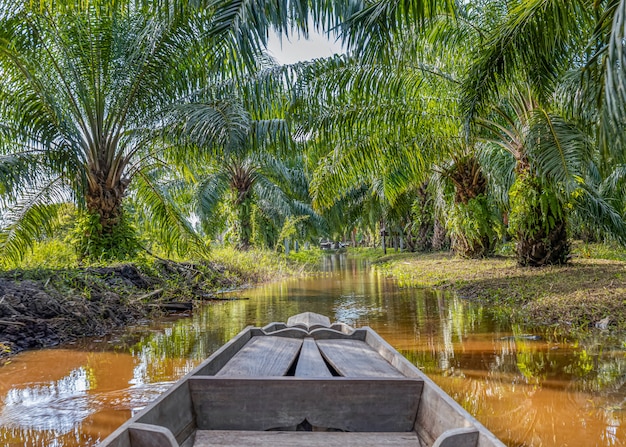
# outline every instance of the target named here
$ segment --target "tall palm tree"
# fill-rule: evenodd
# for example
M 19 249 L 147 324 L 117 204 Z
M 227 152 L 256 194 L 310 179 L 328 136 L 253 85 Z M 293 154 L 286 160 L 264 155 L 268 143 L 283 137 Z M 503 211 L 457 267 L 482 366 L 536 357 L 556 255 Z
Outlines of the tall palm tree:
M 53 221 L 58 202 L 73 201 L 86 210 L 86 217 L 79 231 L 79 251 L 81 255 L 123 257 L 134 250 L 133 233 L 123 212 L 123 200 L 134 178 L 140 177 L 149 182 L 144 169 L 159 163 L 159 155 L 170 149 L 160 136 L 169 109 L 199 79 L 205 78 L 202 70 L 218 68 L 218 61 L 233 50 L 234 39 L 228 39 L 230 29 L 220 30 L 217 24 L 207 31 L 204 24 L 219 13 L 214 10 L 199 10 L 193 15 L 160 19 L 129 2 L 96 1 L 90 2 L 60 2 L 42 7 L 32 2 L 2 1 L 0 23 L 0 68 L 4 80 L 0 93 L 0 108 L 3 127 L 1 170 L 9 174 L 1 178 L 4 199 L 11 211 L 4 214 L 3 248 L 11 256 L 21 256 L 30 243 Z M 185 221 L 169 214 L 161 215 L 157 222 L 184 236 Z M 208 48 L 211 43 L 213 52 L 205 57 L 197 46 Z
M 472 146 L 461 135 L 462 120 L 457 111 L 459 79 L 466 61 L 462 55 L 469 49 L 472 35 L 477 33 L 469 24 L 469 14 L 462 15 L 446 2 L 432 2 L 418 21 L 400 19 L 395 14 L 412 4 L 381 1 L 353 17 L 348 26 L 359 23 L 365 26 L 353 35 L 349 26 L 347 31 L 355 50 L 355 61 L 337 59 L 320 67 L 311 66 L 313 75 L 306 74 L 299 76 L 308 87 L 309 109 L 303 112 L 305 127 L 319 139 L 311 139 L 312 145 L 325 146 L 326 156 L 322 156 L 313 181 L 314 203 L 326 207 L 352 188 L 363 183 L 378 184 L 384 188 L 384 195 L 391 205 L 408 190 L 416 191 L 436 171 L 448 180 L 455 190 L 446 206 L 447 225 L 456 235 L 455 251 L 466 256 L 484 256 L 492 251 L 495 241 L 497 221 L 486 198 L 487 190 L 486 178 L 471 150 Z M 476 225 L 468 215 L 478 211 L 483 220 Z M 449 15 L 454 9 L 460 20 L 455 27 Z M 375 29 L 383 30 L 378 34 L 373 33 Z
M 315 9 L 308 8 L 308 2 L 269 2 L 261 0 L 177 1 L 148 0 L 94 1 L 63 0 L 57 1 L 1 0 L 0 5 L 0 70 L 3 80 L 0 90 L 0 154 L 1 190 L 4 203 L 0 243 L 5 254 L 16 257 L 22 256 L 35 239 L 50 231 L 59 202 L 73 202 L 86 212 L 77 231 L 79 253 L 94 257 L 124 257 L 136 248 L 123 204 L 125 196 L 134 188 L 137 200 L 144 198 L 154 224 L 170 231 L 169 240 L 194 240 L 187 221 L 171 207 L 167 207 L 152 174 L 175 151 L 187 153 L 188 147 L 175 140 L 177 104 L 187 102 L 196 91 L 209 88 L 211 83 L 225 84 L 255 64 L 271 25 L 286 33 L 292 24 L 306 34 L 308 15 L 314 10 L 317 20 L 334 21 L 334 9 L 322 2 L 314 2 Z M 222 112 L 230 107 L 227 100 L 215 104 L 211 122 L 206 122 L 205 137 L 224 141 L 225 116 Z
M 224 204 L 234 213 L 232 225 L 235 235 L 237 248 L 243 250 L 250 248 L 253 236 L 253 213 L 255 209 L 279 229 L 288 216 L 309 216 L 318 226 L 322 222 L 306 202 L 298 199 L 294 191 L 302 178 L 302 174 L 297 167 L 284 162 L 269 152 L 257 152 L 249 151 L 246 155 L 227 154 L 214 158 L 213 163 L 215 167 L 212 173 L 203 177 L 197 188 L 197 210 L 206 232 L 215 236 L 215 230 L 220 228 L 217 221 L 221 218 L 219 211 Z
M 513 88 L 510 96 L 504 97 L 490 118 L 480 118 L 477 122 L 486 132 L 482 133 L 485 140 L 492 144 L 492 173 L 494 178 L 504 180 L 499 182 L 502 188 L 508 191 L 504 206 L 508 209 L 509 228 L 516 240 L 518 261 L 520 265 L 536 266 L 565 263 L 568 259 L 567 220 L 568 210 L 576 212 L 589 227 L 598 229 L 623 241 L 626 227 L 617 210 L 604 197 L 597 181 L 592 180 L 597 171 L 594 135 L 561 114 L 541 105 L 529 88 L 523 89 Z M 498 150 L 504 149 L 506 156 Z M 503 156 L 510 161 L 502 160 Z

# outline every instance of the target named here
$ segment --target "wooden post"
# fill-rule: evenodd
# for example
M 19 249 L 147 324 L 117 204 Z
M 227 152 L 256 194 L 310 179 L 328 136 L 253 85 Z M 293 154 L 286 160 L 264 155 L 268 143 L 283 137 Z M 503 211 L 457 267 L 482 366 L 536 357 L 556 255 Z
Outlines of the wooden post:
M 294 243 L 294 249 L 297 254 L 299 251 L 299 244 L 297 239 Z
M 386 239 L 386 229 L 384 223 L 385 222 L 381 222 L 381 228 L 380 232 L 381 236 L 381 242 L 384 254 L 386 255 L 387 254 Z
M 382 238 L 382 245 L 383 251 L 385 255 L 387 254 L 386 241 L 384 231 L 383 229 Z
M 289 239 L 286 238 L 284 241 L 285 251 L 285 255 L 288 256 L 289 254 Z

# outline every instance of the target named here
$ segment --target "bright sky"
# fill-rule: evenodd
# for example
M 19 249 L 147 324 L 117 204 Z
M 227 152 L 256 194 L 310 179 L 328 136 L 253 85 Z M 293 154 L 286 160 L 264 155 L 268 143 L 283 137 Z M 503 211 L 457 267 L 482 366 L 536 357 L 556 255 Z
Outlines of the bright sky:
M 308 40 L 300 39 L 293 35 L 290 41 L 283 37 L 281 49 L 281 43 L 278 37 L 274 35 L 269 36 L 268 48 L 270 52 L 277 60 L 280 64 L 291 64 L 302 61 L 331 56 L 335 54 L 339 54 L 344 52 L 339 42 L 334 42 L 322 35 L 311 29 Z

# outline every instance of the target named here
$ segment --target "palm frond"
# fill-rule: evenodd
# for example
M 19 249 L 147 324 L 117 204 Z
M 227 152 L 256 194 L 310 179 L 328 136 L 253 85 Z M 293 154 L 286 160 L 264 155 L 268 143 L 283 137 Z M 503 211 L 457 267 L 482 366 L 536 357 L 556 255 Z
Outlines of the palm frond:
M 154 167 L 146 167 L 138 172 L 134 188 L 143 221 L 148 223 L 158 239 L 168 251 L 174 251 L 182 255 L 188 254 L 190 250 L 194 250 L 202 255 L 206 249 L 202 241 L 192 227 L 185 214 L 179 207 L 168 189 L 161 186 L 158 182 L 159 175 L 155 172 Z
M 30 192 L 23 192 L 19 198 L 11 204 L 11 208 L 0 216 L 3 226 L 0 232 L 0 254 L 15 262 L 21 260 L 32 247 L 36 241 L 53 233 L 54 223 L 58 220 L 59 212 L 63 209 L 68 198 L 67 189 L 62 178 L 57 177 L 49 181 Z
M 586 45 L 584 30 L 589 30 L 593 22 L 593 13 L 585 2 L 578 0 L 563 2 L 559 0 L 530 0 L 516 3 L 502 19 L 500 23 L 490 30 L 485 41 L 480 44 L 462 87 L 461 111 L 469 122 L 482 112 L 489 101 L 497 98 L 498 94 L 521 76 L 527 78 L 539 98 L 544 100 L 554 88 L 556 80 L 563 71 L 566 62 L 575 52 Z

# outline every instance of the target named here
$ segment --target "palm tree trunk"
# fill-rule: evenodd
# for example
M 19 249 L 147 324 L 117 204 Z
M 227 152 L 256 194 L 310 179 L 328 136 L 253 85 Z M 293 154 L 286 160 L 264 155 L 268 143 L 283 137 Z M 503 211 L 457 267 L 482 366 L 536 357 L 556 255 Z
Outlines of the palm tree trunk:
M 99 182 L 95 187 L 90 188 L 86 195 L 86 206 L 88 211 L 92 214 L 98 215 L 103 235 L 109 235 L 113 233 L 120 222 L 122 211 L 122 200 L 125 190 L 121 184 L 111 188 Z
M 76 247 L 80 257 L 95 259 L 118 259 L 122 260 L 134 255 L 138 248 L 135 232 L 124 218 L 122 202 L 129 181 L 121 180 L 112 186 L 107 183 L 105 175 L 99 175 L 90 182 L 85 195 L 87 214 L 87 219 L 81 219 L 77 225 L 76 232 L 78 236 Z
M 567 238 L 566 223 L 565 219 L 560 219 L 548 232 L 542 231 L 538 232 L 532 237 L 519 237 L 516 244 L 517 256 L 517 261 L 520 266 L 527 266 L 536 267 L 548 265 L 559 265 L 564 264 L 568 261 L 570 252 L 569 245 Z
M 445 226 L 440 219 L 435 217 L 433 226 L 432 247 L 433 251 L 440 251 L 445 249 L 450 246 L 449 236 L 448 235 Z
M 461 215 L 472 214 L 471 219 L 458 219 L 450 229 L 453 250 L 461 256 L 471 258 L 480 258 L 491 254 L 495 246 L 495 240 L 493 232 L 482 231 L 480 235 L 466 227 L 473 224 L 472 220 L 486 218 L 490 215 L 487 202 L 484 198 L 487 190 L 487 180 L 478 161 L 472 154 L 456 160 L 448 175 L 455 187 L 455 194 L 454 201 L 455 213 Z M 491 228 L 491 222 L 481 222 L 478 228 L 485 229 Z M 479 213 L 470 212 L 476 209 L 480 209 Z
M 518 173 L 517 179 L 511 190 L 511 212 L 509 218 L 510 228 L 516 239 L 517 262 L 521 266 L 537 266 L 565 264 L 569 258 L 570 248 L 567 236 L 567 225 L 564 207 L 551 189 L 542 185 L 540 179 L 531 174 L 529 170 L 523 170 Z
M 237 220 L 236 224 L 237 244 L 237 249 L 245 251 L 250 249 L 251 245 L 252 231 L 252 201 L 249 192 L 239 192 L 239 199 L 237 202 Z

